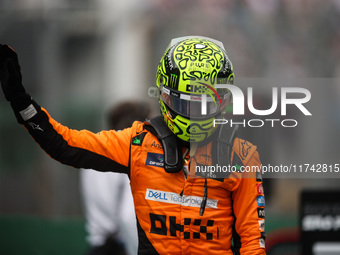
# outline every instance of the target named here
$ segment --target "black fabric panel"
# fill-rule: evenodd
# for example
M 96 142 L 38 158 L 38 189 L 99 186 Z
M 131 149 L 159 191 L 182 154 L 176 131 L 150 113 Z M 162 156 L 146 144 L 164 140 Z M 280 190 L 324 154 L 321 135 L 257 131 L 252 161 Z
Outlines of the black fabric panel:
M 159 254 L 148 239 L 144 231 L 140 225 L 137 217 L 138 240 L 138 255 L 157 255 Z
M 53 158 L 62 163 L 68 165 L 78 168 L 89 168 L 101 171 L 110 171 L 130 174 L 129 173 L 129 167 L 120 164 L 106 157 L 90 151 L 80 148 L 70 146 L 61 135 L 57 133 L 49 122 L 48 116 L 45 112 L 41 111 L 39 113 L 28 121 L 24 123 L 25 126 L 34 139 L 41 147 L 45 151 Z
M 231 247 L 234 254 L 235 255 L 240 255 L 240 251 L 242 243 L 241 242 L 241 238 L 237 232 L 235 226 L 237 219 L 233 212 L 234 222 L 234 223 L 232 227 L 232 237 L 233 243 L 232 247 Z M 232 192 L 231 194 L 231 200 L 233 204 L 232 196 Z

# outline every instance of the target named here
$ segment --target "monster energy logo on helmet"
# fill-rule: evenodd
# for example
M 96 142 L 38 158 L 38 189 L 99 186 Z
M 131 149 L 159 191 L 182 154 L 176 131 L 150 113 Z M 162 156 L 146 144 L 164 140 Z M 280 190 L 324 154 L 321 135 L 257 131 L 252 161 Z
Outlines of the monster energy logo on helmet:
M 171 87 L 174 87 L 177 81 L 178 75 L 174 74 L 171 74 L 170 81 Z

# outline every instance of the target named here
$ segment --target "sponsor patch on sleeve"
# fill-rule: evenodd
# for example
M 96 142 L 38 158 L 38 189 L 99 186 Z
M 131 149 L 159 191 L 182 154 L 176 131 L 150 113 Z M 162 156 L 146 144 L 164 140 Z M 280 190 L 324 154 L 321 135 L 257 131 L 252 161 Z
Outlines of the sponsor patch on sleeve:
M 264 191 L 262 183 L 257 183 L 256 186 L 258 196 L 259 195 L 263 195 L 264 193 Z
M 260 238 L 259 241 L 260 246 L 261 248 L 265 248 L 265 242 L 264 238 Z
M 260 206 L 265 206 L 265 200 L 264 196 L 257 196 L 257 205 Z
M 265 220 L 258 220 L 259 225 L 259 229 L 262 231 L 266 230 L 265 229 Z
M 265 209 L 263 208 L 257 208 L 258 218 L 265 218 Z

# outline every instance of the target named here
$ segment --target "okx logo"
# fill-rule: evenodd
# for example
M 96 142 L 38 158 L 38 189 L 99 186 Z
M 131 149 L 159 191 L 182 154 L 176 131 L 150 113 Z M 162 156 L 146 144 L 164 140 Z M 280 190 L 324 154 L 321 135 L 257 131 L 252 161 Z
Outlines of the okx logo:
M 210 220 L 204 221 L 200 219 L 184 218 L 184 224 L 177 223 L 176 216 L 169 216 L 157 214 L 149 213 L 150 217 L 151 227 L 150 233 L 166 236 L 169 235 L 174 237 L 178 237 L 181 232 L 183 233 L 183 239 L 198 239 L 211 240 L 218 237 L 214 237 L 212 232 L 214 225 L 214 220 Z

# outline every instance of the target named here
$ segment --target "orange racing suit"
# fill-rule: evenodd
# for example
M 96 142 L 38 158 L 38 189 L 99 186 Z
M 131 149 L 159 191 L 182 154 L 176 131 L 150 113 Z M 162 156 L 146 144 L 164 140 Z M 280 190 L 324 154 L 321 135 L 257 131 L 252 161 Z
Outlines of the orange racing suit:
M 211 163 L 211 153 L 212 143 L 198 148 L 189 166 L 189 173 L 186 177 L 182 171 L 175 173 L 165 173 L 163 165 L 163 148 L 156 136 L 146 128 L 148 123 L 135 122 L 131 127 L 118 132 L 113 130 L 100 132 L 96 134 L 86 130 L 79 131 L 70 129 L 60 124 L 50 117 L 45 109 L 38 109 L 38 113 L 24 123 L 25 127 L 44 150 L 52 157 L 65 164 L 80 168 L 90 168 L 102 171 L 113 171 L 129 174 L 130 182 L 135 205 L 139 236 L 139 254 L 234 254 L 265 254 L 264 245 L 264 198 L 261 177 L 259 173 L 235 173 L 224 179 L 202 178 L 195 177 L 196 165 Z M 244 166 L 260 166 L 259 157 L 255 146 L 246 141 L 236 138 L 232 150 L 232 163 Z M 204 185 L 207 185 L 207 200 L 204 215 L 200 215 L 200 207 L 204 194 Z M 232 249 L 232 237 L 234 245 Z

